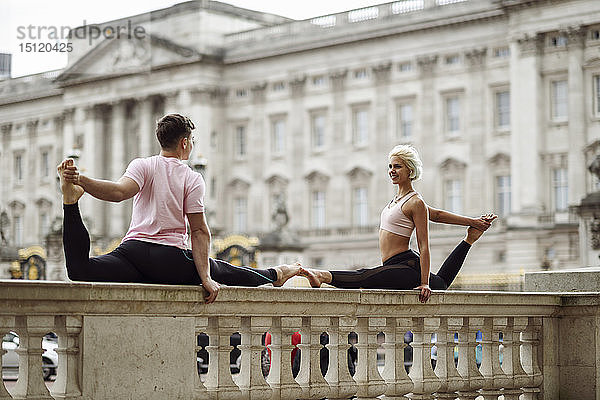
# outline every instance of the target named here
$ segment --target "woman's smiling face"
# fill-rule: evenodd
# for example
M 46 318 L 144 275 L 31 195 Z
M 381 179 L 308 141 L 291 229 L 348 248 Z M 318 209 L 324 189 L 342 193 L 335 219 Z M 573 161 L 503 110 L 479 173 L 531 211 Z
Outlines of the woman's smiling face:
M 404 162 L 400 157 L 396 156 L 392 156 L 389 163 L 388 168 L 388 174 L 393 184 L 400 184 L 410 180 L 409 176 L 411 172 Z

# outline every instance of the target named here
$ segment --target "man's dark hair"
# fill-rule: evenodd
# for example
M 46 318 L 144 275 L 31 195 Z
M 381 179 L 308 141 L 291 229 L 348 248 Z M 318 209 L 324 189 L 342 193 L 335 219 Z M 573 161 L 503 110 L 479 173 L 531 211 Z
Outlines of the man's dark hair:
M 193 129 L 195 129 L 193 122 L 187 117 L 177 114 L 167 114 L 158 120 L 157 124 L 156 133 L 157 138 L 160 144 L 163 149 L 174 149 L 181 138 L 188 137 Z

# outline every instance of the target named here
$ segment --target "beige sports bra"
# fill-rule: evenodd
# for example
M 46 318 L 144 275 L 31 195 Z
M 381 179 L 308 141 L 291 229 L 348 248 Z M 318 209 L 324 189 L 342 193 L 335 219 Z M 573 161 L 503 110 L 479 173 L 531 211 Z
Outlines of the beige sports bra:
M 411 219 L 405 216 L 402 210 L 402 205 L 413 196 L 418 194 L 415 191 L 411 191 L 404 196 L 394 205 L 388 205 L 382 210 L 380 224 L 380 229 L 382 229 L 404 237 L 410 237 L 414 229 L 414 224 Z

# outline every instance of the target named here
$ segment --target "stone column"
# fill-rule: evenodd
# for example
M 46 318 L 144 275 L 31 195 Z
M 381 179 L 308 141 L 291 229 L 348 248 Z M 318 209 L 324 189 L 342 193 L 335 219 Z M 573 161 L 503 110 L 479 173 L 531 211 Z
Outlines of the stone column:
M 421 89 L 421 93 L 417 100 L 418 126 L 418 134 L 415 139 L 415 145 L 419 150 L 421 158 L 425 166 L 435 175 L 437 166 L 435 165 L 436 141 L 436 135 L 434 122 L 436 118 L 433 105 L 435 102 L 434 95 L 433 76 L 435 72 L 438 60 L 438 55 L 428 55 L 417 58 L 417 63 L 419 70 Z M 424 189 L 423 191 L 425 196 L 433 201 L 433 195 L 438 192 L 436 189 L 436 179 L 425 179 L 420 184 Z
M 485 128 L 486 102 L 481 100 L 485 97 L 485 68 L 487 52 L 487 48 L 473 49 L 465 53 L 470 72 L 466 100 L 468 113 L 462 125 L 462 133 L 469 144 L 470 150 L 469 157 L 471 161 L 467 170 L 467 177 L 465 199 L 466 200 L 465 209 L 466 213 L 475 212 L 486 208 L 484 203 L 485 198 L 481 196 L 481 188 L 484 188 L 486 179 L 485 168 L 486 164 L 485 157 Z
M 141 97 L 137 99 L 139 110 L 138 116 L 139 120 L 139 136 L 140 140 L 139 147 L 139 157 L 147 157 L 153 155 L 153 142 L 156 141 L 155 128 L 152 119 L 153 98 L 149 96 L 145 97 Z
M 524 35 L 511 43 L 510 82 L 511 104 L 511 184 L 512 188 L 511 199 L 513 212 L 509 219 L 510 225 L 523 226 L 535 226 L 537 222 L 537 217 L 541 212 L 541 206 L 543 197 L 544 183 L 539 177 L 543 175 L 539 152 L 541 143 L 541 129 L 544 104 L 541 97 L 543 92 L 540 73 L 541 55 L 543 47 L 543 36 L 539 35 Z
M 587 143 L 586 136 L 586 129 L 584 85 L 583 63 L 584 59 L 584 44 L 586 31 L 583 27 L 568 28 L 565 32 L 568 38 L 568 132 L 569 142 L 568 161 L 568 205 L 578 205 L 581 199 L 585 196 L 587 171 L 585 163 L 585 147 Z
M 171 92 L 165 93 L 164 98 L 164 115 L 172 113 L 177 113 L 182 114 L 182 110 L 180 108 L 180 93 L 179 89 Z
M 27 150 L 25 154 L 24 167 L 24 174 L 29 173 L 30 175 L 29 179 L 24 179 L 25 186 L 25 190 L 29 197 L 29 199 L 33 199 L 37 198 L 38 177 L 39 170 L 37 167 L 37 162 L 38 157 L 37 150 L 37 137 L 39 120 L 35 119 L 26 122 L 27 134 Z M 35 235 L 38 218 L 38 212 L 33 210 L 24 214 L 24 234 L 24 245 L 30 245 L 36 241 Z M 26 235 L 29 231 L 30 235 Z
M 10 176 L 12 155 L 10 152 L 11 148 L 11 135 L 13 126 L 10 122 L 9 124 L 5 124 L 0 127 L 2 135 L 2 152 L 4 156 L 0 160 L 0 166 L 2 169 L 0 176 L 3 182 L 11 182 L 12 180 Z M 8 195 L 10 191 L 10 184 L 1 184 L 0 212 L 5 211 L 2 206 L 7 207 Z
M 390 129 L 388 125 L 390 109 L 389 108 L 389 83 L 392 63 L 388 61 L 372 67 L 372 71 L 375 78 L 375 104 L 374 108 L 375 122 L 375 132 L 370 138 L 370 143 L 375 143 L 376 153 L 375 153 L 377 161 L 381 160 L 381 154 L 386 154 L 389 150 Z
M 258 182 L 264 185 L 264 180 L 263 172 L 269 164 L 271 159 L 271 152 L 270 123 L 268 118 L 265 114 L 264 102 L 265 103 L 267 83 L 263 82 L 251 86 L 252 102 L 252 114 L 249 121 L 246 133 L 247 143 L 247 152 L 246 161 L 242 161 L 251 175 L 253 181 Z M 263 195 L 266 191 L 266 189 L 257 185 L 251 185 L 247 194 L 248 220 L 248 226 L 259 231 L 265 230 L 266 224 L 263 205 L 264 199 Z M 252 147 L 252 143 L 258 144 Z
M 342 143 L 344 142 L 344 134 L 346 126 L 345 93 L 344 91 L 345 81 L 348 74 L 347 68 L 330 73 L 329 76 L 333 97 L 333 107 L 332 111 L 333 121 L 332 137 L 326 139 L 329 148 L 336 147 L 335 144 Z
M 292 168 L 287 171 L 292 172 L 291 180 L 299 182 L 302 181 L 302 172 L 310 150 L 310 144 L 306 146 L 304 125 L 305 117 L 304 100 L 305 96 L 306 78 L 305 74 L 289 80 L 288 84 L 291 92 L 292 102 L 292 108 L 289 114 L 289 121 L 286 127 L 287 143 L 288 149 L 300 149 L 300 151 L 286 151 L 285 154 L 291 154 L 291 158 Z M 288 185 L 288 202 L 290 215 L 299 216 L 291 219 L 291 227 L 296 228 L 302 227 L 302 220 L 300 217 L 303 212 L 303 204 L 304 194 L 302 185 Z M 269 217 L 272 210 L 268 209 Z M 311 132 L 309 130 L 308 134 L 310 139 Z M 301 151 L 305 149 L 308 151 Z
M 56 350 L 59 358 L 59 365 L 56 379 L 52 387 L 51 394 L 56 399 L 76 399 L 81 397 L 81 389 L 79 383 L 80 351 L 80 337 L 82 326 L 82 318 L 73 316 L 55 316 L 55 332 L 58 336 L 59 346 Z
M 102 129 L 102 121 L 100 117 L 100 108 L 96 105 L 90 105 L 83 109 L 83 119 L 82 124 L 84 129 L 83 146 L 78 163 L 82 173 L 90 177 L 97 178 L 106 178 L 106 163 L 104 162 L 106 141 L 104 139 Z M 91 216 L 91 218 L 87 218 L 92 224 L 86 225 L 88 230 L 93 236 L 102 234 L 106 235 L 105 210 L 106 205 L 102 202 L 88 195 L 84 195 L 80 202 L 80 208 L 83 216 Z
M 109 179 L 116 182 L 124 173 L 126 166 L 126 138 L 125 123 L 126 103 L 123 101 L 118 101 L 112 104 L 112 122 L 109 135 L 110 139 L 109 146 L 109 163 L 110 177 Z M 124 236 L 129 225 L 125 205 L 121 203 L 108 203 L 109 215 L 109 228 L 107 233 L 110 238 L 118 238 Z

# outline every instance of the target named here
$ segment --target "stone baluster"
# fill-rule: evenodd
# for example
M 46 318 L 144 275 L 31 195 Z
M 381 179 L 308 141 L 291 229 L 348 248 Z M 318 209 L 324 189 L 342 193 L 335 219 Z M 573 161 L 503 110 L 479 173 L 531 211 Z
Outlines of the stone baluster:
M 219 400 L 242 399 L 242 394 L 239 388 L 233 381 L 230 370 L 230 353 L 232 349 L 230 342 L 230 337 L 234 332 L 238 331 L 241 323 L 240 317 L 210 317 L 207 331 L 210 341 L 210 345 L 206 347 L 209 354 L 209 367 L 205 383 L 209 399 L 214 400 Z
M 484 378 L 478 370 L 476 362 L 476 353 L 475 349 L 477 345 L 476 338 L 476 333 L 483 324 L 483 318 L 467 318 L 459 332 L 459 359 L 457 368 L 459 373 L 464 380 L 466 384 L 463 389 L 458 391 L 460 400 L 473 400 L 479 396 L 478 390 L 482 388 L 484 383 Z
M 320 341 L 321 333 L 329 331 L 330 325 L 330 317 L 303 317 L 302 342 L 302 358 L 303 364 L 296 379 L 304 391 L 301 398 L 306 399 L 313 399 L 330 398 L 331 390 L 328 383 L 324 378 L 321 372 L 320 363 L 320 352 L 322 348 Z M 307 338 L 309 343 L 304 343 Z M 305 358 L 307 362 L 304 364 Z
M 503 338 L 504 350 L 502 367 L 511 382 L 505 387 L 504 396 L 505 400 L 518 400 L 520 395 L 524 392 L 520 389 L 527 384 L 529 378 L 522 367 L 520 353 L 520 344 L 521 346 L 520 335 L 521 331 L 524 330 L 527 324 L 527 318 L 508 318 L 506 329 Z
M 198 336 L 201 334 L 206 333 L 208 326 L 208 317 L 196 317 L 195 324 L 195 354 L 202 350 L 202 346 L 198 345 Z M 199 375 L 200 371 L 195 375 L 194 394 L 195 399 L 202 399 L 207 397 L 207 390 Z
M 16 351 L 19 356 L 19 377 L 12 393 L 14 398 L 19 399 L 33 399 L 38 400 L 47 399 L 52 400 L 42 376 L 42 337 L 54 328 L 54 316 L 17 316 L 15 319 L 15 329 L 19 337 L 19 346 Z
M 411 318 L 386 318 L 385 337 L 385 342 L 383 345 L 385 353 L 385 364 L 382 376 L 388 386 L 384 394 L 386 399 L 395 399 L 393 398 L 403 399 L 405 394 L 410 393 L 413 389 L 413 383 L 406 372 L 404 365 L 404 350 L 407 346 L 404 342 L 404 335 L 410 328 L 411 322 Z
M 302 321 L 300 317 L 275 317 L 270 331 L 271 335 L 271 344 L 268 346 L 271 351 L 271 366 L 267 381 L 273 390 L 273 395 L 272 400 L 294 400 L 300 397 L 302 393 L 302 388 L 295 380 L 292 374 L 291 363 L 291 352 L 294 347 L 291 343 L 291 338 L 294 332 L 296 332 Z
M 56 350 L 58 357 L 58 368 L 56 380 L 52 386 L 51 394 L 56 399 L 72 399 L 81 397 L 81 389 L 79 384 L 80 368 L 79 364 L 80 354 L 80 336 L 82 325 L 82 318 L 70 316 L 55 316 L 54 321 L 54 331 L 58 336 L 58 342 L 59 346 Z
M 0 317 L 0 336 L 3 337 L 10 329 L 10 328 L 14 326 L 14 317 L 2 316 L 4 317 Z M 3 381 L 0 381 L 0 400 L 5 400 L 12 399 L 11 395 L 7 391 Z M 0 376 L 2 369 L 2 357 L 7 351 L 0 346 Z
M 454 352 L 455 344 L 454 339 L 455 333 L 463 326 L 463 318 L 454 318 L 442 317 L 440 320 L 440 325 L 437 336 L 438 337 L 437 346 L 437 363 L 434 371 L 440 380 L 441 385 L 436 394 L 436 398 L 440 400 L 445 399 L 450 399 L 454 400 L 457 396 L 455 392 L 462 390 L 465 386 L 465 382 L 458 372 L 454 358 Z
M 261 356 L 264 347 L 262 343 L 262 335 L 271 327 L 272 317 L 242 317 L 241 343 L 238 347 L 241 351 L 241 364 L 240 373 L 238 379 L 238 384 L 246 400 L 263 400 L 270 399 L 273 394 L 273 390 L 267 383 L 262 373 Z
M 348 362 L 348 351 L 350 347 L 348 343 L 348 337 L 356 322 L 356 319 L 345 317 L 332 317 L 329 338 L 329 344 L 326 345 L 329 351 L 329 364 L 325 379 L 329 384 L 331 392 L 329 399 L 347 399 L 356 394 L 357 388 L 357 384 L 349 373 Z
M 482 331 L 482 362 L 480 368 L 480 372 L 484 378 L 484 382 L 481 394 L 485 400 L 497 400 L 502 393 L 501 389 L 510 384 L 510 381 L 500 366 L 499 355 L 499 334 L 500 332 L 499 325 L 502 321 L 502 319 L 488 317 L 484 319 L 484 327 Z M 504 322 L 504 326 L 507 324 Z
M 541 318 L 533 317 L 529 317 L 527 328 L 521 335 L 521 339 L 523 344 L 521 350 L 522 365 L 529 378 L 527 383 L 523 388 L 524 395 L 522 400 L 533 400 L 537 399 L 543 379 L 538 358 L 538 351 L 540 344 L 539 335 L 541 327 Z
M 431 363 L 431 335 L 439 328 L 440 319 L 417 317 L 412 319 L 412 323 L 413 341 L 411 345 L 413 348 L 413 363 L 409 375 L 414 385 L 412 399 L 431 399 L 433 393 L 437 391 L 440 387 L 440 381 L 434 372 Z
M 379 373 L 377 366 L 377 333 L 385 327 L 385 318 L 374 318 L 362 317 L 358 319 L 357 329 L 358 341 L 356 346 L 358 350 L 358 359 L 356 372 L 354 378 L 358 387 L 356 395 L 358 399 L 372 399 L 384 393 L 387 389 L 387 385 Z

